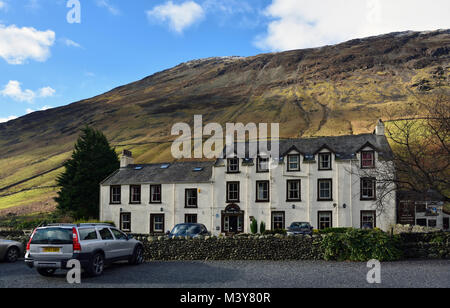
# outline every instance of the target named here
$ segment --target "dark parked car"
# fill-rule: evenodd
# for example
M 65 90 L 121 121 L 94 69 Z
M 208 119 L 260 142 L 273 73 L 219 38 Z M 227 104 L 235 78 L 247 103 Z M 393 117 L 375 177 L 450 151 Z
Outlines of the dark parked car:
M 290 235 L 312 235 L 313 231 L 313 227 L 307 222 L 295 222 L 291 224 L 291 225 L 288 229 L 287 234 Z
M 200 236 L 205 236 L 210 234 L 205 226 L 202 224 L 185 223 L 183 224 L 179 224 L 175 226 L 169 234 L 170 239 L 171 238 L 177 237 L 188 236 L 194 238 Z

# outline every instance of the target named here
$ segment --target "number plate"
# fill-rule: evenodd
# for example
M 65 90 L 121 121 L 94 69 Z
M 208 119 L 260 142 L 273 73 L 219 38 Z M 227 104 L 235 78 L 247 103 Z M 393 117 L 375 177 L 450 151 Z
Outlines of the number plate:
M 58 253 L 62 250 L 60 248 L 48 247 L 44 248 L 43 247 L 43 252 L 46 253 Z

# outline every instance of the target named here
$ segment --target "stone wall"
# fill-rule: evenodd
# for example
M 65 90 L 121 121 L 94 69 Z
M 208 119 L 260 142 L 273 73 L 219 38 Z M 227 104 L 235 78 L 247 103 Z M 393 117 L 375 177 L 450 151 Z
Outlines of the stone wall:
M 450 233 L 446 232 L 435 232 L 431 233 L 406 233 L 400 234 L 400 248 L 403 252 L 404 258 L 409 259 L 415 258 L 418 259 L 450 259 Z
M 146 260 L 164 260 L 168 261 L 179 260 L 319 260 L 323 259 L 323 253 L 320 246 L 321 236 L 317 235 L 313 236 L 300 236 L 292 237 L 272 236 L 250 236 L 228 237 L 210 237 L 191 239 L 169 239 L 166 237 L 159 237 L 135 236 L 144 243 Z

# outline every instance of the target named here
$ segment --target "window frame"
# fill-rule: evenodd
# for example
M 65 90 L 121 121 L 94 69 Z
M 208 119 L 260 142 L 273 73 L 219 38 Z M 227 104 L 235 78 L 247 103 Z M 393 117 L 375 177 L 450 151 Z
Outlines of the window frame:
M 272 231 L 281 230 L 286 230 L 286 213 L 283 211 L 275 211 L 271 212 L 271 229 Z M 274 228 L 275 226 L 274 222 L 275 223 L 274 219 L 276 215 L 281 215 L 282 217 L 282 228 Z
M 192 223 L 197 224 L 198 222 L 198 214 L 185 214 L 185 220 L 184 218 L 185 223 Z M 188 222 L 188 217 L 195 217 L 195 222 L 189 221 Z
M 142 190 L 141 185 L 130 185 L 130 198 L 129 203 L 132 204 L 141 204 L 142 200 Z M 139 188 L 139 201 L 133 201 L 133 196 L 134 196 L 133 192 L 133 188 Z
M 363 219 L 364 215 L 370 213 L 372 215 L 373 215 L 373 229 L 377 228 L 376 219 L 376 211 L 372 210 L 361 210 L 360 215 L 360 227 L 362 230 L 363 226 Z
M 374 169 L 376 166 L 376 161 L 375 163 L 376 158 L 375 151 L 373 150 L 369 150 L 365 151 L 361 151 L 360 153 L 360 157 L 361 163 L 360 165 L 361 169 Z M 364 166 L 364 162 L 363 155 L 366 154 L 372 154 L 372 165 L 370 166 Z
M 162 202 L 162 185 L 160 184 L 153 184 L 151 185 L 150 186 L 150 199 L 149 203 L 152 204 L 161 204 Z M 159 189 L 159 201 L 153 201 L 153 193 L 152 189 L 156 187 L 160 188 Z
M 268 173 L 269 171 L 269 163 L 270 161 L 268 157 L 262 157 L 258 156 L 256 162 L 257 162 L 256 167 L 256 172 L 259 173 Z M 266 160 L 267 162 L 267 169 L 261 169 L 260 166 L 261 160 Z
M 328 171 L 332 170 L 332 153 L 328 152 L 323 152 L 325 153 L 318 153 L 318 162 L 319 166 L 318 170 L 321 171 Z M 329 167 L 327 168 L 323 168 L 322 165 L 323 160 L 322 159 L 323 156 L 328 156 L 329 158 Z
M 363 201 L 372 201 L 376 200 L 376 179 L 374 178 L 369 177 L 365 177 L 360 179 L 360 200 Z M 372 183 L 372 191 L 373 195 L 372 197 L 364 196 L 363 192 L 365 189 L 367 190 L 368 188 L 364 188 L 364 183 L 367 181 L 371 181 Z
M 333 211 L 318 211 L 317 214 L 317 223 L 318 221 L 317 228 L 319 230 L 321 230 L 329 228 L 333 228 Z M 329 214 L 330 220 L 330 225 L 329 227 L 321 228 L 321 223 L 320 219 L 321 214 Z
M 119 221 L 120 230 L 124 232 L 131 232 L 131 217 L 132 213 L 130 212 L 124 212 L 120 213 L 120 223 Z M 123 222 L 124 224 L 123 216 L 125 215 L 129 215 L 129 219 L 128 223 L 129 225 L 129 229 L 127 229 L 123 228 Z M 126 220 L 125 222 L 127 222 Z
M 121 199 L 122 195 L 121 190 L 121 185 L 111 185 L 110 188 L 110 204 L 121 204 Z M 119 201 L 114 201 L 114 195 L 115 197 L 114 190 L 115 189 L 119 189 L 119 195 L 118 193 L 119 199 Z M 117 197 L 117 194 L 116 195 Z
M 301 180 L 299 179 L 289 179 L 291 180 L 286 180 L 286 201 L 289 202 L 300 202 L 302 201 L 301 194 L 302 189 L 301 188 Z M 298 183 L 298 198 L 290 198 L 290 196 L 289 192 L 290 192 L 289 188 L 290 183 Z
M 226 202 L 229 203 L 240 203 L 240 182 L 238 181 L 228 181 L 230 182 L 226 182 Z M 237 184 L 237 199 L 235 200 L 229 198 L 230 196 L 230 191 L 229 186 L 233 184 Z
M 198 189 L 196 188 L 186 188 L 185 191 L 185 208 L 198 208 L 198 201 L 199 203 L 198 196 Z M 188 192 L 192 192 L 195 191 L 195 201 L 196 199 L 195 205 L 189 205 L 189 201 L 188 203 L 189 198 L 194 198 L 188 196 Z
M 254 202 L 262 203 L 266 203 L 270 202 L 270 181 L 266 180 L 261 180 L 263 181 L 256 181 L 256 201 Z M 267 198 L 265 199 L 260 199 L 259 196 L 259 184 L 266 184 L 267 186 Z
M 231 174 L 240 173 L 240 159 L 238 158 L 228 158 L 227 161 L 227 173 Z M 236 168 L 236 170 L 230 170 L 230 166 L 234 165 L 230 162 L 232 161 L 237 161 Z
M 301 167 L 300 165 L 301 159 L 300 154 L 288 154 L 287 157 L 287 172 L 297 172 L 301 171 Z M 290 158 L 292 157 L 296 157 L 298 158 L 297 165 L 298 163 L 298 167 L 296 169 L 292 169 L 290 166 Z
M 153 234 L 164 234 L 165 232 L 165 214 L 150 214 L 150 233 Z M 154 219 L 158 217 L 162 217 L 162 230 L 161 232 L 155 231 L 155 226 Z
M 326 202 L 333 201 L 333 180 L 331 179 L 318 179 L 317 184 L 317 201 L 322 202 Z M 321 193 L 321 189 L 320 186 L 321 182 L 328 182 L 330 183 L 330 187 L 329 189 L 330 193 L 330 197 L 328 198 L 321 198 L 320 191 Z

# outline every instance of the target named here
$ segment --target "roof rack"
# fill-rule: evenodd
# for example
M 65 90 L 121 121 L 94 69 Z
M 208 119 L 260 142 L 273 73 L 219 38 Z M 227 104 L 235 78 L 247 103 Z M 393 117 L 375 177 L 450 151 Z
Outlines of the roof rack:
M 83 226 L 114 226 L 110 223 L 80 223 L 76 224 L 72 223 L 51 223 L 53 224 L 49 224 L 43 225 L 48 227 L 61 226 L 69 226 L 67 227 L 74 226 L 80 227 Z

